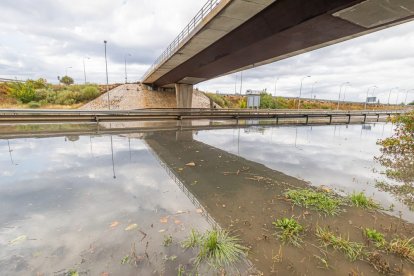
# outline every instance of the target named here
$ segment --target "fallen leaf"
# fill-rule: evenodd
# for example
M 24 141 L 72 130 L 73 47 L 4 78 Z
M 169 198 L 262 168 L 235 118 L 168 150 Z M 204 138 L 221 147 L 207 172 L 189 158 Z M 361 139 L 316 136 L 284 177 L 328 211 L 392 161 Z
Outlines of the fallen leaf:
M 179 210 L 175 213 L 177 214 L 181 214 L 185 213 L 185 211 Z
M 11 241 L 10 242 L 11 245 L 15 245 L 21 243 L 26 240 L 27 240 L 27 236 L 26 235 L 22 235 L 18 237 Z
M 162 229 L 157 232 L 162 233 L 166 231 L 165 229 Z
M 196 212 L 200 214 L 201 213 L 203 213 L 203 210 L 201 209 L 196 209 Z
M 178 168 L 178 171 L 183 171 L 183 168 Z
M 165 217 L 160 218 L 160 222 L 164 224 L 168 223 L 168 218 L 170 217 L 167 216 Z
M 139 226 L 136 224 L 130 224 L 129 226 L 125 228 L 125 231 L 129 231 L 137 228 Z
M 107 272 L 103 272 L 102 271 L 101 276 L 108 276 L 111 275 Z
M 111 223 L 110 226 L 112 228 L 114 228 L 118 226 L 119 224 L 119 222 L 117 221 L 115 221 Z
M 187 163 L 186 166 L 189 166 L 194 167 L 195 165 L 195 163 L 193 162 L 189 162 L 191 163 Z
M 173 221 L 175 222 L 174 223 L 178 225 L 183 223 L 179 220 L 177 219 Z

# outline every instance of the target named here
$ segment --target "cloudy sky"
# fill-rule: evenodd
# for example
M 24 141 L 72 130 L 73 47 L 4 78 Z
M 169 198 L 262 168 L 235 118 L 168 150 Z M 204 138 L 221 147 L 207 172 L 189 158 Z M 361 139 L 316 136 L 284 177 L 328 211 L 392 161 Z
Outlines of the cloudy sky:
M 56 0 L 2 0 L 0 12 L 0 77 L 21 79 L 45 77 L 51 82 L 57 82 L 57 76 L 65 75 L 66 71 L 79 83 L 84 82 L 83 61 L 85 61 L 87 81 L 100 83 L 105 81 L 104 40 L 108 41 L 108 66 L 110 82 L 124 82 L 124 60 L 127 56 L 129 81 L 138 81 L 149 66 L 197 12 L 207 0 L 91 0 L 87 1 L 75 0 L 70 1 Z M 341 83 L 350 82 L 350 86 L 345 89 L 345 100 L 363 100 L 369 88 L 375 85 L 379 88 L 369 90 L 369 96 L 375 95 L 383 102 L 387 102 L 390 89 L 396 87 L 391 96 L 392 103 L 405 101 L 406 91 L 414 88 L 414 21 L 356 39 L 243 72 L 243 82 L 242 91 L 249 89 L 264 89 L 275 94 L 275 83 L 278 78 L 276 94 L 286 96 L 298 96 L 301 78 L 307 75 L 312 77 L 304 80 L 303 93 L 305 97 L 312 95 L 318 98 L 337 99 Z M 198 85 L 200 89 L 215 92 L 229 93 L 240 90 L 240 74 L 234 74 L 205 82 Z M 408 101 L 414 101 L 414 90 L 408 92 Z

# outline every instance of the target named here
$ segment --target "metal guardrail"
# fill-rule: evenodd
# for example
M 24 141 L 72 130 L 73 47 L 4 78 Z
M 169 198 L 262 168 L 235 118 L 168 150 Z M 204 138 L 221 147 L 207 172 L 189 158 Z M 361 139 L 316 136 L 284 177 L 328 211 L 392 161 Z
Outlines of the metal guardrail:
M 338 117 L 349 117 L 349 121 L 352 116 L 363 116 L 366 118 L 369 116 L 389 116 L 403 113 L 407 111 L 322 111 L 311 111 L 307 110 L 293 111 L 267 110 L 269 111 L 255 110 L 228 110 L 206 109 L 173 109 L 169 110 L 149 110 L 115 111 L 83 111 L 79 110 L 51 111 L 32 111 L 28 110 L 20 111 L 12 111 L 0 110 L 0 124 L 27 123 L 31 124 L 36 123 L 45 123 L 52 122 L 56 123 L 73 122 L 83 123 L 87 122 L 144 121 L 172 121 L 213 119 L 220 120 L 236 120 L 259 119 L 297 119 L 306 118 L 307 122 L 311 118 L 325 118 L 329 117 L 330 119 Z
M 14 79 L 0 78 L 0 83 L 14 82 L 21 83 L 26 81 Z
M 144 81 L 154 70 L 156 68 L 165 61 L 171 57 L 182 44 L 182 43 L 186 41 L 187 37 L 189 37 L 196 28 L 201 21 L 208 15 L 209 15 L 212 10 L 223 0 L 208 0 L 207 2 L 195 16 L 174 40 L 160 56 L 156 60 L 147 71 L 142 78 Z

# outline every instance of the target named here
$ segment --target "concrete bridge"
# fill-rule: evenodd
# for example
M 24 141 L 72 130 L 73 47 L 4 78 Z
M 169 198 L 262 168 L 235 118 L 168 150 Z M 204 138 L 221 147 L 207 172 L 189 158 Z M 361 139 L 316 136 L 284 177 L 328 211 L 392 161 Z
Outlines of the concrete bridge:
M 410 0 L 209 0 L 184 29 L 153 64 L 143 77 L 142 82 L 155 89 L 162 88 L 176 88 L 177 107 L 191 107 L 193 85 L 213 78 L 270 63 L 316 49 L 337 43 L 413 20 L 414 16 L 414 1 Z

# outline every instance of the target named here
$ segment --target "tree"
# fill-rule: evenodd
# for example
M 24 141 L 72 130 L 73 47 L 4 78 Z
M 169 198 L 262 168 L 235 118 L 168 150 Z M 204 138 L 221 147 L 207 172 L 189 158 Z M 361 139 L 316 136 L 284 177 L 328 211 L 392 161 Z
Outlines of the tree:
M 60 82 L 66 85 L 70 85 L 74 83 L 74 82 L 73 78 L 72 78 L 68 76 L 63 76 L 60 80 Z

